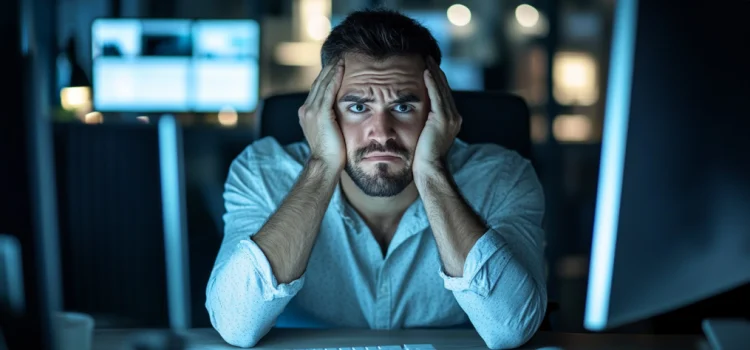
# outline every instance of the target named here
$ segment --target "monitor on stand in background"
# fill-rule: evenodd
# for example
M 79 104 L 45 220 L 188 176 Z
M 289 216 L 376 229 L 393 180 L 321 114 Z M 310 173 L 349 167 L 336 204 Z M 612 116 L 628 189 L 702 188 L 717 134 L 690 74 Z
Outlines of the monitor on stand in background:
M 683 6 L 667 0 L 617 1 L 616 8 L 607 96 L 598 193 L 585 319 L 585 328 L 596 331 L 605 330 L 668 312 L 750 283 L 750 104 L 750 55 L 746 49 L 750 33 L 743 17 L 750 9 L 750 2 L 735 1 L 702 3 L 698 5 Z M 716 349 L 721 342 L 727 348 L 750 334 L 750 324 L 740 319 L 734 320 L 703 322 L 705 334 Z M 723 331 L 734 327 L 733 334 L 726 336 Z
M 182 130 L 173 116 L 169 115 L 163 115 L 158 122 L 161 192 L 167 287 L 167 294 L 170 329 L 178 333 L 183 332 L 191 328 L 191 302 L 189 274 L 187 223 L 185 193 L 184 156 L 182 138 Z
M 259 99 L 259 69 L 260 27 L 257 21 L 247 19 L 233 20 L 146 19 L 103 18 L 93 21 L 91 29 L 92 47 L 93 105 L 98 112 L 217 112 L 228 107 L 237 112 L 250 112 L 255 110 Z

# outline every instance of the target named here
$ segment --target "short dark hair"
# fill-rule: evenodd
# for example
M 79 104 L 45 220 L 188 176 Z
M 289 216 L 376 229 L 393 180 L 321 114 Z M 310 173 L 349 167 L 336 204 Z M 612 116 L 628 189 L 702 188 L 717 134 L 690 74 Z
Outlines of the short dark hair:
M 415 20 L 396 11 L 378 8 L 353 12 L 334 28 L 323 44 L 321 51 L 321 58 L 323 67 L 348 53 L 361 54 L 379 60 L 387 59 L 394 56 L 417 55 L 424 57 L 430 56 L 439 64 L 441 60 L 441 53 L 437 42 L 428 29 Z

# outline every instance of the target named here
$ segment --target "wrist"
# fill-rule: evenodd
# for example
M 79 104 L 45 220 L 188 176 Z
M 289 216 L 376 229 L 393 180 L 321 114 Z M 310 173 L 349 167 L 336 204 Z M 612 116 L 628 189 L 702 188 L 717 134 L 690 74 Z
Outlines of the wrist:
M 319 157 L 311 156 L 308 160 L 306 166 L 309 172 L 314 174 L 318 174 L 328 179 L 332 179 L 337 180 L 344 168 L 344 164 L 340 164 L 327 161 Z
M 415 162 L 413 169 L 414 180 L 417 187 L 422 188 L 444 177 L 447 173 L 447 167 L 443 161 L 439 160 L 429 161 Z

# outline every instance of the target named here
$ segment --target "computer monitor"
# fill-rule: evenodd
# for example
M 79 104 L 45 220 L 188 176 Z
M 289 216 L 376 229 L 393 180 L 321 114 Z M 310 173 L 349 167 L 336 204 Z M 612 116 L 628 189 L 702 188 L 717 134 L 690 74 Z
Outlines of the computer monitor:
M 93 105 L 97 111 L 136 112 L 216 112 L 227 107 L 243 113 L 255 110 L 259 96 L 259 66 L 260 30 L 258 22 L 249 19 L 233 20 L 142 19 L 104 18 L 93 21 L 91 26 L 92 46 Z
M 750 93 L 750 55 L 744 48 L 750 33 L 740 17 L 747 12 L 749 2 L 732 2 L 723 6 L 721 1 L 685 7 L 668 0 L 617 1 L 611 52 L 600 169 L 584 327 L 594 331 L 606 330 L 679 308 L 750 282 L 750 124 L 748 100 Z

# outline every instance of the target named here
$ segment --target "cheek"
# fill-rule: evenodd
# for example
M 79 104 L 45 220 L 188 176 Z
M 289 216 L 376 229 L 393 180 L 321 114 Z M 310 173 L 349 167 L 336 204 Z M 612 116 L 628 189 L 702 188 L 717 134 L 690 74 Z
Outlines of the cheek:
M 416 123 L 412 124 L 404 124 L 399 131 L 399 138 L 403 146 L 404 146 L 408 149 L 413 151 L 416 147 L 419 137 L 423 128 L 423 123 Z
M 344 121 L 340 121 L 339 123 L 347 152 L 350 152 L 360 147 L 361 142 L 361 137 L 358 126 L 354 124 L 348 123 Z

